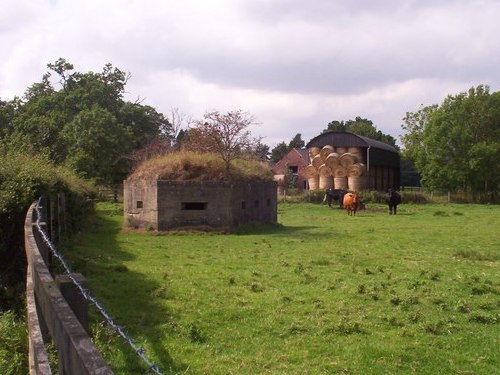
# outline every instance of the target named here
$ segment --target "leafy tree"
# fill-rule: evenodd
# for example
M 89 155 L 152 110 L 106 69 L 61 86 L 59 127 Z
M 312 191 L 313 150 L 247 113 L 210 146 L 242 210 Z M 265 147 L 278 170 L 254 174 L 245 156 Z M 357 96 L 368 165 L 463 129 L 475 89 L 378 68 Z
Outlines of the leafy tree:
M 322 133 L 331 132 L 329 131 L 346 132 L 347 130 L 346 125 L 344 121 L 340 121 L 334 120 L 327 124 L 327 128 L 322 131 Z
M 288 145 L 288 149 L 290 150 L 294 149 L 292 148 L 300 149 L 304 148 L 305 144 L 305 143 L 302 139 L 302 137 L 300 133 L 299 133 L 295 135 L 295 136 L 290 142 Z
M 271 151 L 271 161 L 275 163 L 282 159 L 289 151 L 295 148 L 300 149 L 304 148 L 305 144 L 300 133 L 297 133 L 291 140 L 287 145 L 284 141 L 277 144 Z
M 0 99 L 0 140 L 4 139 L 6 135 L 12 131 L 12 126 L 13 126 L 12 122 L 15 115 L 20 105 L 20 101 L 17 97 L 12 100 L 7 102 Z
M 188 143 L 189 138 L 188 131 L 186 131 L 182 129 L 180 129 L 176 137 L 175 144 L 175 148 L 178 150 L 183 148 L 184 143 Z
M 193 128 L 189 129 L 188 149 L 203 152 L 212 152 L 218 154 L 224 162 L 226 173 L 229 177 L 232 161 L 242 155 L 244 151 L 255 146 L 259 140 L 251 137 L 248 127 L 254 123 L 254 117 L 240 110 L 236 110 L 223 114 L 217 111 L 211 112 L 206 112 L 201 120 L 196 120 Z
M 0 135 L 5 143 L 18 148 L 29 147 L 36 151 L 47 153 L 53 162 L 72 166 L 78 172 L 102 182 L 120 181 L 128 172 L 131 167 L 131 156 L 134 150 L 143 148 L 159 137 L 173 143 L 174 135 L 170 121 L 152 107 L 124 101 L 123 96 L 129 75 L 107 63 L 101 72 L 73 73 L 73 65 L 62 58 L 52 64 L 48 64 L 50 71 L 43 76 L 42 81 L 28 88 L 22 100 L 12 104 L 0 104 Z M 50 77 L 54 74 L 59 77 L 59 90 L 52 86 Z M 104 140 L 98 137 L 109 137 Z M 111 172 L 112 165 L 115 170 Z
M 421 108 L 417 113 L 408 113 L 404 119 L 403 129 L 408 132 L 401 138 L 405 148 L 405 154 L 412 158 L 425 186 L 435 189 L 455 190 L 462 189 L 476 191 L 483 190 L 495 192 L 500 182 L 500 171 L 498 165 L 500 153 L 500 92 L 490 94 L 487 86 L 480 85 L 466 92 L 447 97 L 440 106 L 433 106 Z
M 271 150 L 271 161 L 275 163 L 276 163 L 284 157 L 289 151 L 288 145 L 283 141 L 279 143 Z
M 133 135 L 130 128 L 126 127 L 119 123 L 114 115 L 107 110 L 96 106 L 80 112 L 62 131 L 62 138 L 68 146 L 68 156 L 65 162 L 75 170 L 80 172 L 87 178 L 92 178 L 101 183 L 110 183 L 116 180 L 117 175 L 123 175 L 125 156 L 132 147 L 133 141 Z
M 258 160 L 266 162 L 269 161 L 270 149 L 269 145 L 263 144 L 259 139 L 255 144 L 250 147 L 247 151 L 247 152 L 251 158 L 252 157 Z

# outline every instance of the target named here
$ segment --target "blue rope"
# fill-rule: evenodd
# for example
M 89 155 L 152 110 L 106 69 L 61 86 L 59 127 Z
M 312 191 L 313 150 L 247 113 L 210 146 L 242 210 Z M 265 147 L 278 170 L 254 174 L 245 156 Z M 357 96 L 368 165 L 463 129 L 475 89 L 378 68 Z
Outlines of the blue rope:
M 47 234 L 41 226 L 39 221 L 40 215 L 40 199 L 35 207 L 37 218 L 35 225 L 51 252 L 60 262 L 65 270 L 66 273 L 82 294 L 86 300 L 97 308 L 111 328 L 116 332 L 131 346 L 134 351 L 148 366 L 149 370 L 156 374 L 162 374 L 158 366 L 147 358 L 144 353 L 144 349 L 137 346 L 132 338 L 128 335 L 126 333 L 123 328 L 117 325 L 113 319 L 104 308 L 89 292 L 86 288 L 84 288 L 74 276 L 70 266 L 63 257 L 56 249 L 54 245 L 50 240 Z

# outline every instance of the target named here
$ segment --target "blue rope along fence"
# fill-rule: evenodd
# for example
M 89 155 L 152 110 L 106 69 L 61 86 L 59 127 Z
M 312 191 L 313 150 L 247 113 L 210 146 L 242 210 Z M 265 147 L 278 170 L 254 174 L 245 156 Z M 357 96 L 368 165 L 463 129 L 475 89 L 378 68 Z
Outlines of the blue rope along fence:
M 139 356 L 141 360 L 147 364 L 148 370 L 156 374 L 162 374 L 157 365 L 148 359 L 145 355 L 144 349 L 139 347 L 129 335 L 125 332 L 123 328 L 119 326 L 98 301 L 91 295 L 87 289 L 83 287 L 73 275 L 73 271 L 64 258 L 57 250 L 40 224 L 40 208 L 39 208 L 41 197 L 35 208 L 37 214 L 37 218 L 35 225 L 41 235 L 43 240 L 47 245 L 53 255 L 59 260 L 67 275 L 72 281 L 87 301 L 98 309 L 110 327 L 116 332 L 131 346 L 135 353 Z

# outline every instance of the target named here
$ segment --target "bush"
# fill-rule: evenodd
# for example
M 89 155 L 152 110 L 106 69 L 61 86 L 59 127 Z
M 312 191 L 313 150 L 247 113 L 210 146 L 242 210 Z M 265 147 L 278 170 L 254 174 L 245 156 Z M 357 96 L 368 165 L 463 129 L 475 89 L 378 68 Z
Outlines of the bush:
M 9 150 L 0 146 L 0 220 L 3 224 L 0 228 L 0 289 L 4 291 L 0 295 L 8 297 L 0 299 L 0 310 L 19 306 L 17 299 L 7 298 L 19 294 L 14 292 L 19 289 L 15 284 L 24 282 L 23 278 L 25 274 L 25 258 L 23 248 L 23 239 L 24 219 L 29 205 L 36 199 L 42 195 L 49 196 L 57 192 L 65 192 L 67 196 L 67 206 L 70 211 L 68 217 L 79 212 L 86 206 L 82 204 L 82 197 L 92 192 L 92 187 L 66 168 L 54 166 L 45 155 Z

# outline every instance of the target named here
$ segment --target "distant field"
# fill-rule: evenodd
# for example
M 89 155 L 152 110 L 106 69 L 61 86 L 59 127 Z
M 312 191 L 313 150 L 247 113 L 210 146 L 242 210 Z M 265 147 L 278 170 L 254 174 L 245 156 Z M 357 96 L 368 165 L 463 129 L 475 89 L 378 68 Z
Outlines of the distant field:
M 343 211 L 316 204 L 279 204 L 279 225 L 246 227 L 238 234 L 183 233 L 179 234 L 132 233 L 122 231 L 122 207 L 101 202 L 98 206 L 98 218 L 63 251 L 74 269 L 87 277 L 89 287 L 108 311 L 145 349 L 146 353 L 165 373 L 210 374 L 496 374 L 500 367 L 500 206 L 480 205 L 402 205 L 398 216 L 389 216 L 384 206 L 374 206 L 352 218 Z M 97 321 L 92 326 L 97 340 L 117 374 L 145 373 L 145 368 L 121 342 Z

